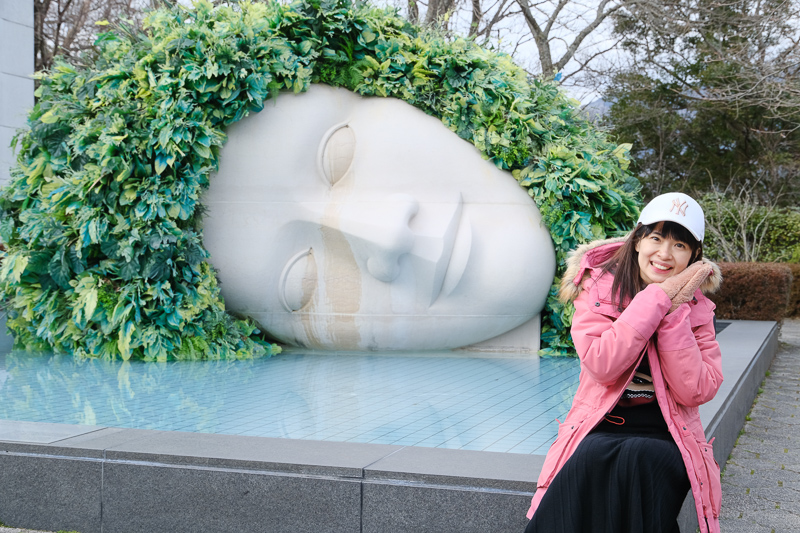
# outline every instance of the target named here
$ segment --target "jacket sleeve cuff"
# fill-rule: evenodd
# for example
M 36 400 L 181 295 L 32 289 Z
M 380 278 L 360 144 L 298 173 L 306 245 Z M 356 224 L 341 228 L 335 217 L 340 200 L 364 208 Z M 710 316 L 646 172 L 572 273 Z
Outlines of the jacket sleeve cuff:
M 643 290 L 637 294 L 625 310 L 620 315 L 618 319 L 623 321 L 634 329 L 643 337 L 647 339 L 653 335 L 672 305 L 671 301 L 663 289 L 654 284 L 650 284 Z

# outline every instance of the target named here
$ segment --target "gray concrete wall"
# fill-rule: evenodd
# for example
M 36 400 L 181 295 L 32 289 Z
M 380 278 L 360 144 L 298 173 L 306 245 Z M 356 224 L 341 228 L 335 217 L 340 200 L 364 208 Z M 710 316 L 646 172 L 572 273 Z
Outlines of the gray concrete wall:
M 0 423 L 0 520 L 9 526 L 45 530 L 74 529 L 83 533 L 193 533 L 197 531 L 286 533 L 321 532 L 332 533 L 403 532 L 516 533 L 525 529 L 525 515 L 544 456 L 405 447 L 388 445 L 312 441 L 4 421 Z
M 34 104 L 34 84 L 31 76 L 34 70 L 33 0 L 0 0 L 0 187 L 7 183 L 10 177 L 9 169 L 15 159 L 9 144 L 17 129 L 26 125 L 26 113 Z

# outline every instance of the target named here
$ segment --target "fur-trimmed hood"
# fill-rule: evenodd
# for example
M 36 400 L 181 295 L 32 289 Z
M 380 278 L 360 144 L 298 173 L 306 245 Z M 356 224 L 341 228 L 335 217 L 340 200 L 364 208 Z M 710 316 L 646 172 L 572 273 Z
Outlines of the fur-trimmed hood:
M 567 260 L 567 268 L 562 278 L 559 294 L 559 299 L 565 303 L 573 302 L 581 293 L 583 280 L 590 275 L 592 269 L 600 268 L 617 250 L 627 238 L 628 236 L 595 241 L 582 245 L 569 253 Z M 712 273 L 703 283 L 700 288 L 703 293 L 712 293 L 718 290 L 722 282 L 722 274 L 718 265 L 704 258 L 702 262 L 712 266 Z

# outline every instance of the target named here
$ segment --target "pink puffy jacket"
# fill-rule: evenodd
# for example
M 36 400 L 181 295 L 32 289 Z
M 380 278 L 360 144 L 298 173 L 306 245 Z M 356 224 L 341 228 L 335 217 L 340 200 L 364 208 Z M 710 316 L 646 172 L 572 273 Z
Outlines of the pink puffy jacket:
M 616 404 L 644 354 L 648 357 L 657 399 L 670 433 L 677 444 L 686 467 L 695 501 L 701 533 L 719 533 L 719 516 L 721 500 L 720 469 L 713 456 L 711 444 L 706 441 L 697 406 L 712 400 L 722 383 L 721 356 L 713 325 L 714 305 L 701 291 L 715 290 L 721 282 L 720 269 L 714 265 L 714 272 L 695 295 L 695 299 L 668 314 L 671 301 L 660 287 L 652 284 L 639 293 L 623 311 L 611 303 L 610 293 L 613 279 L 610 274 L 601 276 L 601 266 L 622 244 L 622 240 L 607 240 L 580 247 L 571 255 L 562 286 L 561 299 L 574 300 L 575 310 L 571 332 L 581 364 L 580 381 L 572 406 L 564 422 L 560 424 L 557 439 L 548 451 L 528 515 L 532 516 L 552 480 L 583 439 Z

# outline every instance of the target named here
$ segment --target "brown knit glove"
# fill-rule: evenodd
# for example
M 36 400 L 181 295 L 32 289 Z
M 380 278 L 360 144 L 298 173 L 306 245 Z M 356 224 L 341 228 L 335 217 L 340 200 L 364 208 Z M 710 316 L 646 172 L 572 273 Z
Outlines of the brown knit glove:
M 669 312 L 673 312 L 680 304 L 691 301 L 697 289 L 712 272 L 712 266 L 706 263 L 698 262 L 689 266 L 682 272 L 658 284 L 672 301 L 672 305 Z

